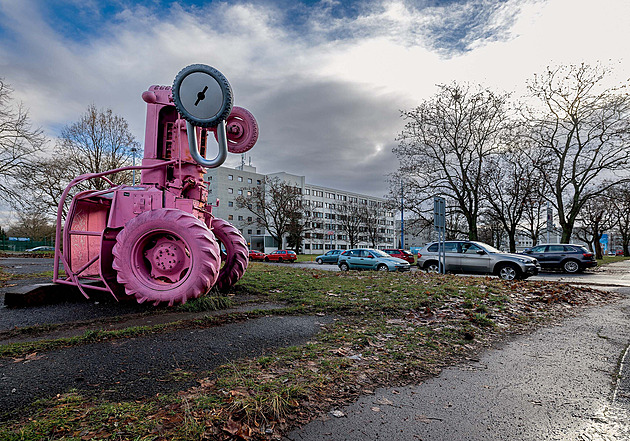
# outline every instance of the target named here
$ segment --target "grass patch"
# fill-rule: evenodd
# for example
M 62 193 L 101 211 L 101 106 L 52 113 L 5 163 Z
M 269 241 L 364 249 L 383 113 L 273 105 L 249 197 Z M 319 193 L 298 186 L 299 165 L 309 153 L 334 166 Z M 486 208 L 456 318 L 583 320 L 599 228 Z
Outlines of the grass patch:
M 222 309 L 226 309 L 232 307 L 234 303 L 231 298 L 224 296 L 206 295 L 190 301 L 178 306 L 178 310 L 189 312 L 195 312 L 214 311 Z
M 630 259 L 630 257 L 620 256 L 614 256 L 606 255 L 601 259 L 597 259 L 598 265 L 605 265 Z
M 430 275 L 420 272 L 401 274 L 366 272 L 342 273 L 273 266 L 253 263 L 233 291 L 288 304 L 283 310 L 259 311 L 215 317 L 209 316 L 184 322 L 118 331 L 95 331 L 81 336 L 82 344 L 127 335 L 143 335 L 186 327 L 203 327 L 270 314 L 333 314 L 339 319 L 325 327 L 318 337 L 303 345 L 274 350 L 260 357 L 232 361 L 205 375 L 192 375 L 185 368 L 166 374 L 174 381 L 198 380 L 196 387 L 135 402 L 108 403 L 70 393 L 49 401 L 21 419 L 0 429 L 0 439 L 162 439 L 177 440 L 200 439 L 277 439 L 293 425 L 305 422 L 321 412 L 353 400 L 361 393 L 370 393 L 375 387 L 420 381 L 502 334 L 586 303 L 605 300 L 609 295 L 590 289 L 543 282 L 503 282 L 497 279 Z

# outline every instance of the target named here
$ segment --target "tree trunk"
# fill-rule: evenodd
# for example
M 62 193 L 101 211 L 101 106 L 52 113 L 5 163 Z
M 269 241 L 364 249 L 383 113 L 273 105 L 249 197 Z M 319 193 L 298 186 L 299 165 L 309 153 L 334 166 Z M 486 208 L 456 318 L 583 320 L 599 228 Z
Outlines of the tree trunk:
M 593 236 L 593 242 L 595 251 L 596 259 L 601 259 L 603 258 L 602 247 L 600 242 L 601 234 L 597 233 L 596 232 Z
M 511 231 L 509 232 L 508 233 L 509 243 L 509 247 L 510 253 L 515 253 L 516 251 L 516 246 L 515 233 Z
M 562 230 L 561 243 L 566 243 L 566 244 L 570 243 L 571 238 L 573 229 L 573 223 L 566 223 L 562 225 Z
M 469 235 L 469 240 L 478 241 L 477 223 L 475 218 L 471 217 L 469 219 L 468 217 L 469 230 L 468 237 Z

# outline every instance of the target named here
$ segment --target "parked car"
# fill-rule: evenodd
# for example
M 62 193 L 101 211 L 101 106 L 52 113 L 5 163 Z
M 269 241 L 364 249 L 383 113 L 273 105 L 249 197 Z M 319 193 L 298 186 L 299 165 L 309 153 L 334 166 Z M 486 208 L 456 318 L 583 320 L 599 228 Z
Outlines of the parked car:
M 538 262 L 535 258 L 524 255 L 505 253 L 485 243 L 473 241 L 446 241 L 444 245 L 444 252 L 446 264 L 445 271 L 459 273 L 494 274 L 504 280 L 525 279 L 530 276 L 538 274 L 541 268 Z M 439 243 L 434 242 L 421 249 L 418 254 L 417 267 L 431 273 L 437 273 L 440 269 L 438 257 Z
M 404 260 L 410 263 L 410 264 L 414 264 L 415 260 L 414 255 L 412 254 L 408 251 L 401 249 L 384 249 L 383 251 L 393 257 L 399 258 Z
M 616 249 L 615 255 L 618 256 L 622 256 L 624 255 L 624 251 L 622 249 L 618 249 L 617 251 Z
M 338 263 L 340 270 L 347 271 L 350 269 L 365 270 L 390 271 L 408 271 L 412 268 L 407 261 L 393 257 L 379 250 L 371 249 L 351 249 L 342 252 L 339 256 Z
M 324 263 L 337 264 L 339 256 L 342 252 L 342 250 L 331 250 L 322 255 L 316 257 L 315 261 L 320 265 Z
M 55 249 L 54 247 L 50 246 L 40 246 L 25 250 L 25 252 L 30 253 L 37 252 L 50 251 L 54 251 Z
M 266 255 L 265 253 L 255 250 L 250 250 L 249 253 L 249 259 L 255 261 L 255 260 L 259 260 L 261 261 L 265 259 Z
M 267 262 L 293 262 L 297 260 L 297 256 L 295 252 L 290 250 L 278 250 L 266 255 L 264 259 Z
M 597 266 L 597 262 L 593 253 L 580 245 L 566 244 L 546 244 L 539 245 L 525 251 L 526 254 L 538 260 L 542 268 L 551 269 L 560 269 L 568 273 L 574 273 L 582 271 L 587 268 Z

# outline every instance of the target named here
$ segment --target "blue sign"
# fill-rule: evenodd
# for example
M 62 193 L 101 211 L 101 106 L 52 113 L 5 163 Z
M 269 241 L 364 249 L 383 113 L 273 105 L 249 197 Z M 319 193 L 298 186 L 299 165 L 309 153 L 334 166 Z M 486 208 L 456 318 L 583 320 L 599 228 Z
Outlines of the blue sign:
M 607 233 L 603 233 L 599 241 L 602 244 L 608 244 L 608 235 Z

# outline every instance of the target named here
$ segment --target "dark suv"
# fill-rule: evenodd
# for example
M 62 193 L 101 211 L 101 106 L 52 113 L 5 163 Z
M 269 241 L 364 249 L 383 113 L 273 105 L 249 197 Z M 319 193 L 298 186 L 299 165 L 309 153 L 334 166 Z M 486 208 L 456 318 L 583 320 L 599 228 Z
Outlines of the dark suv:
M 597 262 L 593 253 L 592 253 L 582 246 L 570 244 L 547 244 L 543 245 L 539 245 L 524 251 L 524 253 L 538 260 L 542 268 L 551 269 L 560 269 L 568 273 L 574 273 L 582 271 L 586 268 L 597 266 Z

